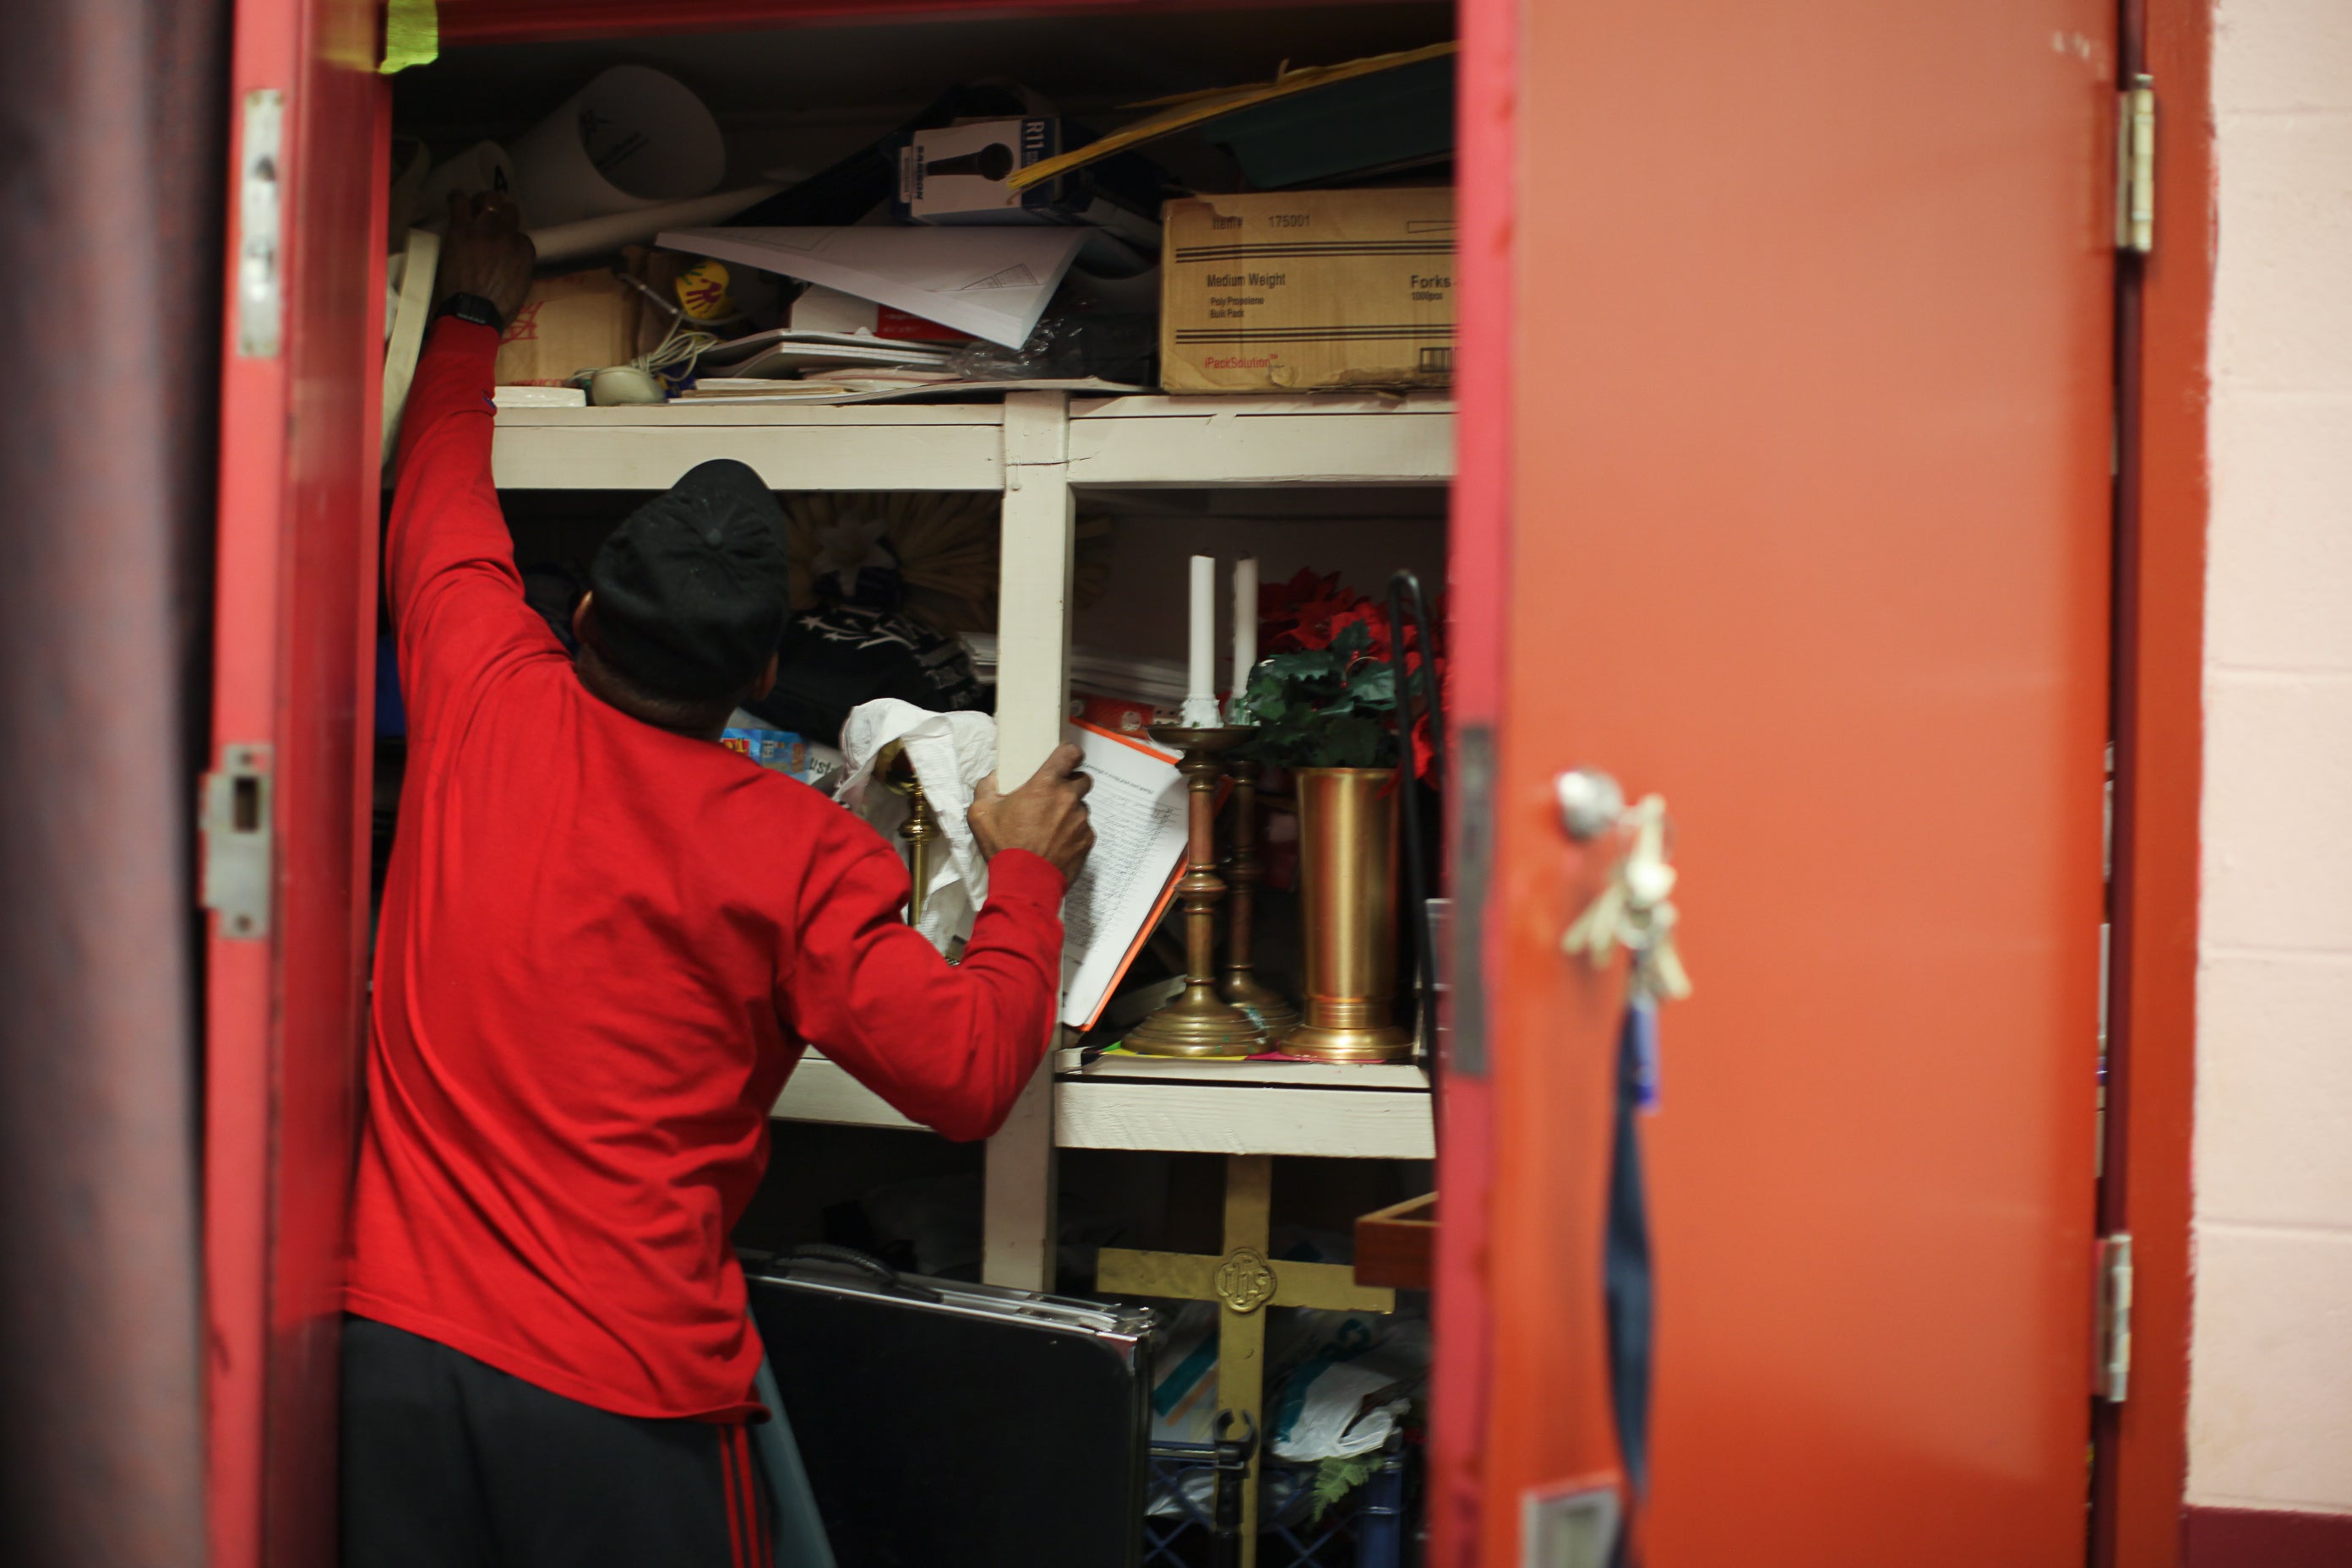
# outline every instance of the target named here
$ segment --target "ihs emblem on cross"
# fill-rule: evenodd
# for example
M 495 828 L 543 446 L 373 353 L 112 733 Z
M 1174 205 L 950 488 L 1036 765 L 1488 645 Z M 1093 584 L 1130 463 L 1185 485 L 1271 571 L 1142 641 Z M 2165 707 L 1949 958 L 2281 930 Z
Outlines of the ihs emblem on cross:
M 1234 1249 L 1223 1261 L 1214 1277 L 1213 1287 L 1217 1298 L 1233 1312 L 1245 1314 L 1255 1311 L 1274 1298 L 1278 1289 L 1277 1278 L 1263 1252 L 1245 1247 Z

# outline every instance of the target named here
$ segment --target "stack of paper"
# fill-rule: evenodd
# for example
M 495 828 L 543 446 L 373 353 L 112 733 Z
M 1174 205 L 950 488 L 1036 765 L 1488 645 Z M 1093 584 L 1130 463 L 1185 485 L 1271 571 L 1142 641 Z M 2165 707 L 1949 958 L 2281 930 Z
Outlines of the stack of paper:
M 914 368 L 950 379 L 953 374 L 944 370 L 949 350 L 938 344 L 881 339 L 866 333 L 824 331 L 782 328 L 748 335 L 703 352 L 698 362 L 700 368 L 720 370 L 730 377 L 761 379 L 811 378 L 810 372 L 829 373 L 849 368 L 879 370 Z
M 738 376 L 701 376 L 679 396 L 686 400 L 719 399 L 761 403 L 801 402 L 834 402 L 856 394 L 902 394 L 936 387 L 962 387 L 965 384 L 949 373 L 887 369 L 852 370 L 823 373 L 795 380 Z
M 1076 689 L 1107 696 L 1137 700 L 1169 708 L 1180 707 L 1187 694 L 1188 672 L 1182 661 L 1129 658 L 1074 647 L 1071 663 L 1071 683 Z
M 729 227 L 671 229 L 657 236 L 658 246 L 803 279 L 887 305 L 1016 350 L 1026 344 L 1054 292 L 1089 237 L 1088 230 L 1054 227 Z
M 966 376 L 950 367 L 950 347 L 935 342 L 887 339 L 870 333 L 781 328 L 747 335 L 701 353 L 696 383 L 681 397 L 760 404 L 836 404 L 991 394 L 1019 390 L 1060 390 L 1108 396 L 1149 389 L 1090 377 L 1049 379 Z
M 947 379 L 911 384 L 896 383 L 881 377 L 846 379 L 827 372 L 823 381 L 772 380 L 756 388 L 720 386 L 732 403 L 759 405 L 844 405 L 897 401 L 951 400 L 958 397 L 990 396 L 1018 391 L 1060 391 L 1098 396 L 1125 395 L 1149 391 L 1146 387 L 1093 378 Z M 859 379 L 869 381 L 865 390 L 851 389 Z M 697 394 L 691 391 L 681 395 L 691 400 Z
M 1188 671 L 1182 661 L 1133 658 L 1076 646 L 1070 655 L 1070 679 L 1073 689 L 1101 695 L 1132 700 L 1169 708 L 1180 707 L 1187 692 Z M 989 684 L 994 682 L 998 644 L 994 634 L 970 632 L 961 635 L 979 679 Z

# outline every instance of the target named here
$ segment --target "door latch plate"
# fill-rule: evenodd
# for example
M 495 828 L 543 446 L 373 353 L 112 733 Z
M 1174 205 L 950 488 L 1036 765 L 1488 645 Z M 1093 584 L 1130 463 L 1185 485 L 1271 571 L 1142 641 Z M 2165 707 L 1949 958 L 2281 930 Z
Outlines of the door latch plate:
M 268 745 L 233 744 L 223 747 L 220 767 L 203 778 L 199 821 L 203 849 L 202 904 L 217 914 L 216 933 L 226 940 L 258 940 L 269 934 L 273 883 L 272 754 Z

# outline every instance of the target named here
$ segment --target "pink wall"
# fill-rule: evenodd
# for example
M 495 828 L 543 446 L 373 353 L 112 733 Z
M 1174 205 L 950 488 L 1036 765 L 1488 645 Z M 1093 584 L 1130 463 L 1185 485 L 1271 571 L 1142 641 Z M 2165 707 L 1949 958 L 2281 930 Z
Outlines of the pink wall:
M 2195 1312 L 2189 1429 L 2189 1502 L 2202 1506 L 2352 1513 L 2352 5 L 2343 0 L 2219 0 L 2214 64 L 2220 225 L 2212 342 L 2212 501 L 2205 689 L 2207 717 L 2196 1147 Z

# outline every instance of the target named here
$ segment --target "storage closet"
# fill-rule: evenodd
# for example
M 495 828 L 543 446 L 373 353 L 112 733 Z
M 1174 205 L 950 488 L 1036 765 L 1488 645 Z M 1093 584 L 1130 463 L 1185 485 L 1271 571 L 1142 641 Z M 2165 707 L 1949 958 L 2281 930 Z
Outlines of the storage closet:
M 1002 776 L 1022 778 L 1056 741 L 1074 698 L 1065 670 L 1072 658 L 1181 662 L 1185 652 L 1187 556 L 1219 557 L 1219 683 L 1234 612 L 1223 572 L 1251 555 L 1269 585 L 1307 570 L 1383 601 L 1391 572 L 1411 569 L 1434 598 L 1445 584 L 1447 500 L 1454 451 L 1453 403 L 1436 388 L 1190 395 L 1013 390 L 971 400 L 797 406 L 683 399 L 634 406 L 501 406 L 492 460 L 520 564 L 583 568 L 605 530 L 698 461 L 741 459 L 789 500 L 816 498 L 845 515 L 946 495 L 983 495 L 1002 520 L 999 581 L 978 585 L 990 624 Z M 983 1152 L 948 1145 L 912 1124 L 814 1049 L 779 1099 L 771 1176 L 736 1239 L 763 1251 L 828 1240 L 1033 1290 L 1091 1290 L 1097 1246 L 1223 1255 L 1221 1212 L 1229 1156 L 1275 1159 L 1274 1235 L 1346 1237 L 1355 1216 L 1430 1190 L 1435 1145 L 1429 1076 L 1417 1061 L 1373 1066 L 1101 1057 L 1068 1030 L 1023 1107 Z M 456 48 L 394 80 L 394 160 L 446 165 L 484 141 L 509 146 L 582 85 L 616 64 L 653 66 L 690 88 L 726 136 L 725 187 L 790 182 L 870 142 L 949 89 L 977 80 L 1021 83 L 1067 122 L 1109 130 L 1148 99 L 1447 41 L 1451 7 L 1412 4 L 776 29 Z M 1197 133 L 1142 147 L 1178 186 L 1219 193 L 1246 184 L 1230 155 Z M 1355 1563 L 1351 1504 L 1310 1528 L 1302 1494 L 1265 1521 L 1323 1541 L 1311 1562 Z M 1269 890 L 1267 979 L 1298 994 L 1295 899 Z M 1451 167 L 1443 158 L 1385 178 L 1444 186 Z M 1179 1515 L 1157 1522 L 1168 1563 L 1187 1552 Z M 1285 1499 L 1313 1465 L 1281 1466 Z M 1409 974 L 1396 999 L 1401 1018 L 1412 1014 Z M 798 286 L 736 275 L 755 291 Z
M 1450 394 L 1189 398 L 1034 395 L 930 407 L 507 410 L 497 460 L 518 529 L 550 532 L 736 448 L 793 492 L 1001 497 L 999 705 L 1007 769 L 1034 763 L 1059 726 L 1068 646 L 1173 651 L 1176 526 L 1269 562 L 1445 565 L 1457 679 L 1449 876 L 1464 913 L 1445 1122 L 1430 1524 L 1444 1568 L 1564 1548 L 1619 1479 L 1601 1280 L 1623 972 L 1564 960 L 1560 937 L 1612 872 L 1608 850 L 1564 833 L 1558 776 L 1587 764 L 1669 803 L 1694 998 L 1664 1013 L 1654 1112 L 1639 1120 L 1658 1279 L 1655 1446 L 1643 1545 L 1655 1562 L 2080 1563 L 2093 1273 L 2103 751 L 2117 743 L 2117 872 L 2187 818 L 2129 813 L 2135 656 L 2116 640 L 2148 604 L 2116 518 L 2116 75 L 2137 58 L 2101 0 L 1753 5 L 1460 3 L 1460 351 Z M 452 147 L 520 133 L 606 64 L 636 58 L 696 85 L 743 151 L 725 179 L 809 173 L 887 128 L 936 83 L 1019 79 L 1070 113 L 1452 37 L 1454 16 L 1418 5 L 1178 8 L 1057 0 L 977 21 L 951 0 L 476 0 L 440 7 L 444 58 L 387 83 L 374 73 L 382 8 L 361 0 L 239 0 L 233 63 L 211 795 L 205 1172 L 212 1561 L 230 1568 L 330 1560 L 337 1264 L 363 997 L 368 736 L 387 162 L 395 126 Z M 1062 1062 L 984 1153 L 898 1129 L 813 1063 L 781 1108 L 810 1178 L 754 1219 L 796 1236 L 876 1184 L 977 1178 L 989 1271 L 1028 1283 L 1047 1277 L 1055 1189 L 1115 1194 L 1140 1248 L 1213 1249 L 1220 1172 L 1273 1102 L 1276 1207 L 1299 1172 L 1378 1172 L 1429 1146 L 1428 1096 L 1402 1068 L 1390 1089 Z M 1221 171 L 1170 143 L 1153 153 L 1203 187 Z M 1065 604 L 1066 563 L 1119 598 Z M 2205 254 L 2188 203 L 2171 263 Z M 2143 882 L 2144 943 L 2171 929 Z

